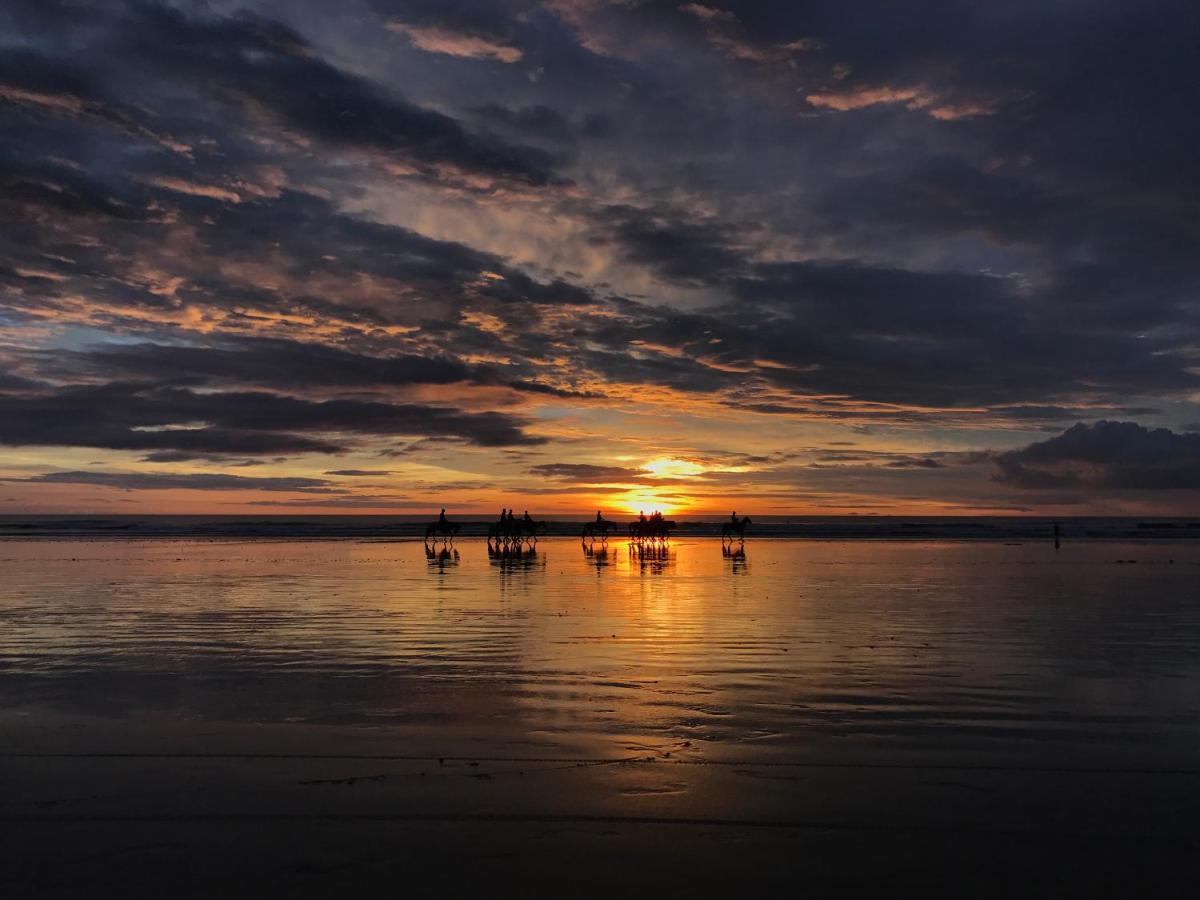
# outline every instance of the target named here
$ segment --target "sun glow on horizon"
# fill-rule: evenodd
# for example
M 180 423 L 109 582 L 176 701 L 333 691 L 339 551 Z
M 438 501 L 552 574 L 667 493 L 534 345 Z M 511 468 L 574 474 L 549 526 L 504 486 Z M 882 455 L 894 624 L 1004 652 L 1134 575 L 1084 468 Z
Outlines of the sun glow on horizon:
M 621 510 L 635 516 L 643 512 L 648 516 L 655 512 L 659 512 L 666 516 L 685 512 L 691 504 L 689 499 L 675 494 L 664 494 L 652 488 L 640 490 L 634 490 L 620 497 L 617 501 Z

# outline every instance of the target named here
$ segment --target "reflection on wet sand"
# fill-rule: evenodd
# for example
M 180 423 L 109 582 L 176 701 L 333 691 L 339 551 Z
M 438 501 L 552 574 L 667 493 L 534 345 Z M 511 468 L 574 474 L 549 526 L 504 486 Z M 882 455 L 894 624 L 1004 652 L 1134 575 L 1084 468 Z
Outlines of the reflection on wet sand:
M 604 568 L 611 564 L 610 550 L 607 542 L 594 542 L 585 540 L 582 545 L 583 554 L 585 559 L 587 560 L 599 570 Z
M 640 572 L 657 575 L 670 571 L 675 560 L 675 552 L 669 542 L 647 543 L 636 541 L 630 541 L 627 546 L 628 557 L 636 563 Z
M 412 867 L 478 845 L 507 846 L 526 870 L 538 867 L 521 847 L 570 856 L 604 872 L 633 852 L 652 870 L 689 870 L 723 859 L 737 876 L 794 878 L 796 853 L 852 871 L 889 859 L 902 880 L 923 852 L 941 872 L 994 858 L 997 835 L 1009 835 L 1008 858 L 1044 852 L 1042 865 L 1146 859 L 1181 871 L 1195 857 L 1181 836 L 1200 834 L 1200 657 L 1200 600 L 1195 592 L 1200 546 L 1104 543 L 1035 544 L 763 540 L 722 550 L 718 539 L 673 539 L 666 547 L 575 547 L 576 538 L 542 539 L 537 552 L 488 558 L 483 539 L 421 551 L 419 542 L 28 541 L 3 544 L 5 587 L 0 593 L 0 747 L 0 795 L 22 841 L 17 864 L 44 874 L 79 840 L 69 825 L 29 825 L 37 817 L 75 817 L 89 829 L 89 851 L 120 854 L 152 844 L 130 821 L 154 821 L 175 847 L 203 846 L 235 832 L 288 873 L 332 848 L 350 867 L 371 866 L 372 847 L 403 848 Z M 289 840 L 302 827 L 248 830 L 265 816 L 337 822 L 313 847 Z M 738 854 L 713 854 L 737 840 Z
M 445 544 L 432 545 L 425 544 L 424 549 L 425 555 L 431 571 L 443 572 L 458 565 L 460 558 L 459 552 L 453 545 Z
M 723 541 L 721 548 L 722 555 L 729 562 L 731 574 L 745 574 L 747 570 L 747 561 L 746 548 L 743 542 L 730 543 Z
M 487 555 L 491 566 L 503 573 L 529 571 L 546 567 L 546 555 L 538 552 L 536 546 L 515 544 L 517 545 L 489 546 Z

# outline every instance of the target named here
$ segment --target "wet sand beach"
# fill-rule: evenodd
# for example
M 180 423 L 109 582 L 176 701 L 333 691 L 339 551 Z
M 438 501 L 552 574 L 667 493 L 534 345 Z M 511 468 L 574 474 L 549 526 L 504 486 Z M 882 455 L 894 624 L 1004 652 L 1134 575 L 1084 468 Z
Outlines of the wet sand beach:
M 918 890 L 975 895 L 1070 896 L 1142 892 L 1186 896 L 1200 853 L 1200 548 L 1185 542 L 1020 542 L 750 540 L 737 556 L 709 537 L 675 540 L 664 556 L 639 555 L 620 540 L 589 556 L 576 539 L 548 538 L 532 558 L 489 559 L 482 540 L 460 540 L 454 553 L 428 559 L 419 541 L 14 540 L 0 543 L 0 824 L 6 897 L 328 895 L 383 886 L 408 895 L 506 894 L 704 896 L 787 890 L 851 893 Z

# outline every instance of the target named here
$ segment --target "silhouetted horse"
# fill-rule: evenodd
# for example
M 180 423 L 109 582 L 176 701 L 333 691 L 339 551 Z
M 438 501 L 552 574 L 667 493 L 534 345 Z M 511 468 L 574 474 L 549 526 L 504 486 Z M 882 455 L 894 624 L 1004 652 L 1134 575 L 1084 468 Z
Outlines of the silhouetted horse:
M 584 524 L 582 529 L 581 538 L 594 540 L 598 538 L 602 541 L 607 541 L 608 532 L 617 528 L 616 523 L 601 518 L 596 520 L 590 521 Z
M 745 532 L 748 525 L 752 524 L 750 517 L 743 517 L 735 521 L 728 521 L 723 524 L 722 529 L 722 541 L 730 541 L 734 540 L 735 536 L 738 541 L 744 541 Z
M 536 521 L 532 520 L 518 519 L 516 523 L 518 527 L 518 537 L 523 538 L 536 545 L 538 532 L 546 529 L 548 523 L 544 520 L 540 520 Z
M 658 517 L 652 517 L 648 519 L 635 521 L 629 524 L 629 536 L 632 541 L 643 542 L 665 542 L 669 540 L 670 532 L 677 526 L 674 521 Z
M 427 525 L 424 534 L 424 539 L 426 543 L 439 540 L 451 542 L 458 533 L 461 525 L 443 520 L 437 520 Z
M 511 545 L 520 545 L 526 541 L 531 545 L 536 544 L 539 530 L 545 529 L 547 523 L 543 521 L 526 520 L 522 518 L 510 518 L 489 525 L 487 537 L 489 548 L 499 548 Z

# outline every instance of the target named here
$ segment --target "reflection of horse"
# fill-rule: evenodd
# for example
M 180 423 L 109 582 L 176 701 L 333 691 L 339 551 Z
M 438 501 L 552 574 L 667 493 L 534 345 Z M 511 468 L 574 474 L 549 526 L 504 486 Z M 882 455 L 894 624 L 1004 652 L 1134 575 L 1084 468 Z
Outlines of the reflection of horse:
M 662 574 L 673 561 L 672 553 L 669 545 L 664 539 L 660 541 L 631 541 L 628 546 L 630 557 L 636 559 L 642 572 L 648 572 L 652 574 Z
M 744 540 L 746 528 L 752 523 L 750 517 L 742 517 L 741 519 L 737 519 L 725 522 L 722 526 L 722 541 L 732 541 L 736 538 L 739 542 Z
M 440 540 L 451 544 L 461 528 L 458 523 L 452 523 L 443 519 L 439 519 L 427 525 L 424 534 L 425 543 Z
M 488 543 L 488 556 L 491 563 L 504 573 L 522 570 L 528 570 L 545 564 L 545 556 L 538 553 L 537 549 L 531 545 L 525 545 L 519 542 L 503 543 L 496 544 Z
M 617 528 L 616 523 L 600 518 L 585 523 L 582 528 L 581 538 L 585 540 L 594 540 L 598 537 L 602 542 L 607 541 L 609 531 Z
M 609 563 L 609 551 L 607 543 L 602 540 L 598 547 L 594 542 L 583 542 L 582 546 L 585 557 L 591 561 L 598 569 L 608 565 Z
M 448 566 L 454 566 L 458 564 L 459 558 L 459 552 L 447 544 L 440 548 L 426 543 L 425 548 L 426 558 L 431 567 L 442 571 Z
M 746 551 L 743 543 L 722 542 L 722 556 L 731 562 L 731 572 L 738 574 L 742 574 L 746 571 L 747 562 Z
M 629 526 L 629 536 L 632 541 L 641 542 L 665 542 L 669 540 L 671 530 L 676 527 L 676 522 L 656 516 L 647 519 L 634 521 Z

